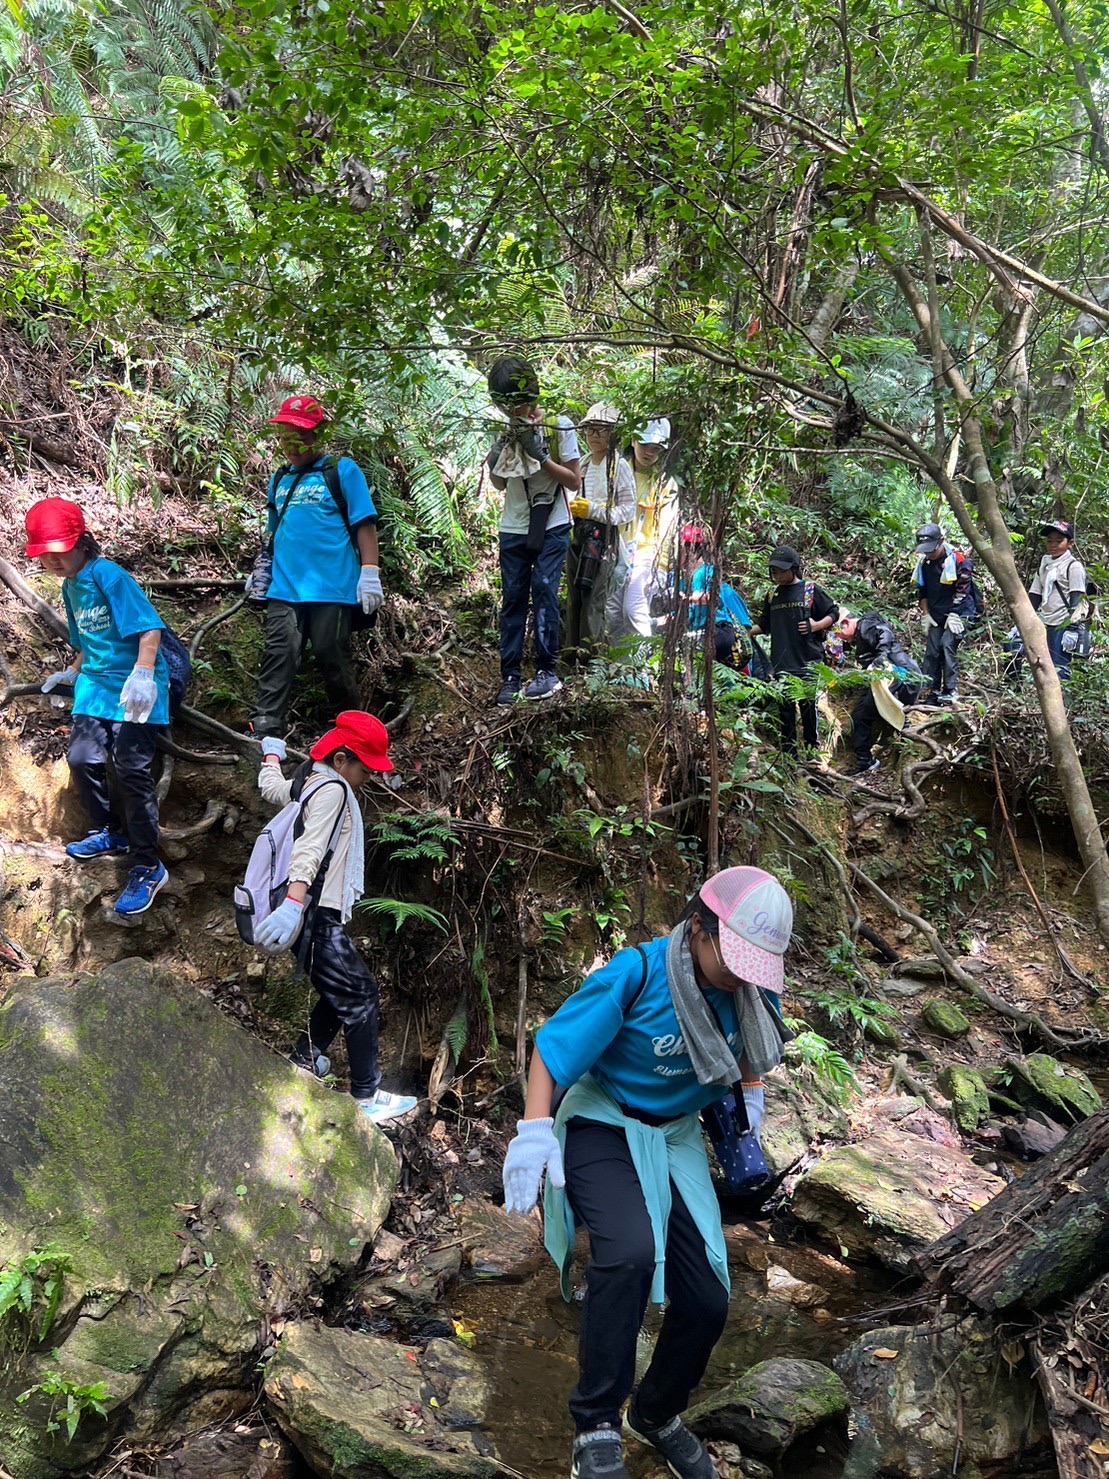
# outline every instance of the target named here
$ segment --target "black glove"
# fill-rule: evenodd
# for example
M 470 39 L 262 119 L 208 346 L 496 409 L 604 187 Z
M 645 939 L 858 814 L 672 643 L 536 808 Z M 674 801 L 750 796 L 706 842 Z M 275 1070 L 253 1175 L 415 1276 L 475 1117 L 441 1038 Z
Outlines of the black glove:
M 530 422 L 517 433 L 517 443 L 524 454 L 534 459 L 542 466 L 550 456 L 549 449 L 542 428 Z
M 806 618 L 799 621 L 798 626 L 799 633 L 805 636 L 810 636 L 814 633 L 811 619 Z

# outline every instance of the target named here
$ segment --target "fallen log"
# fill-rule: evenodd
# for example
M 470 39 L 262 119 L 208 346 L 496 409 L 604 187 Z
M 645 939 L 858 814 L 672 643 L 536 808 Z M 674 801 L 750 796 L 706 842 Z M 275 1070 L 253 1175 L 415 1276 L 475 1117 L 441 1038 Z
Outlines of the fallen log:
M 1042 1324 L 1030 1344 L 1038 1382 L 1044 1397 L 1053 1438 L 1060 1479 L 1104 1479 L 1109 1448 L 1106 1437 L 1109 1432 L 1109 1276 L 1102 1277 L 1053 1319 Z
M 1018 1307 L 1032 1311 L 1075 1293 L 1109 1270 L 1109 1110 L 1102 1110 L 1071 1130 L 1058 1148 L 982 1208 L 919 1255 L 917 1263 L 924 1277 L 940 1291 L 953 1293 L 987 1314 Z

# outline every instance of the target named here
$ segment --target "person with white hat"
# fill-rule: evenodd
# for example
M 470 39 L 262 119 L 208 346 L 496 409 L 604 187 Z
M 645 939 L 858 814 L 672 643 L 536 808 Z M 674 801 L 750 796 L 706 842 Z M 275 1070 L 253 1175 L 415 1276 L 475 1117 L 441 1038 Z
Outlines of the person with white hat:
M 627 463 L 618 455 L 614 433 L 621 416 L 614 406 L 598 401 L 589 407 L 581 424 L 590 455 L 584 466 L 581 492 L 569 504 L 574 521 L 567 561 L 567 586 L 564 645 L 568 659 L 577 661 L 598 653 L 606 643 L 606 611 L 616 577 L 621 550 L 619 526 L 630 521 L 635 511 L 635 480 Z
M 667 417 L 650 418 L 624 454 L 635 480 L 636 505 L 633 519 L 620 530 L 624 548 L 625 579 L 621 582 L 619 569 L 609 609 L 609 632 L 611 641 L 636 634 L 646 638 L 659 629 L 660 622 L 651 616 L 651 597 L 666 584 L 666 566 L 674 545 L 680 514 L 680 493 L 675 481 L 666 474 L 663 466 L 671 437 L 671 423 Z
M 715 1479 L 714 1462 L 680 1418 L 724 1328 L 730 1287 L 721 1218 L 699 1120 L 699 1111 L 734 1092 L 742 1097 L 751 1129 L 757 1134 L 766 1108 L 760 1075 L 780 1061 L 782 1037 L 776 1028 L 793 917 L 789 895 L 776 879 L 759 868 L 735 866 L 708 878 L 669 934 L 619 953 L 587 978 L 538 1032 L 531 1061 L 525 1110 L 506 1155 L 503 1174 L 508 1212 L 529 1212 L 536 1204 L 545 1171 L 544 1244 L 561 1271 L 565 1298 L 577 1224 L 587 1228 L 590 1246 L 579 1355 L 579 1376 L 569 1404 L 576 1431 L 571 1456 L 571 1479 L 625 1479 L 620 1411 L 634 1384 L 638 1332 L 649 1299 L 667 1306 L 653 1357 L 627 1409 L 627 1428 L 658 1451 L 678 1479 Z M 554 1114 L 556 1085 L 567 1090 Z

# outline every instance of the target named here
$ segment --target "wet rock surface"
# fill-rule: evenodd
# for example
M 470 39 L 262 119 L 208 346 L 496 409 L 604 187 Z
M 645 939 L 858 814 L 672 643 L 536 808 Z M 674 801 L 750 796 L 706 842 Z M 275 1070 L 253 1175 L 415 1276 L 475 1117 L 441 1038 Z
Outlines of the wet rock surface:
M 18 1260 L 35 1248 L 51 1247 L 68 1260 L 61 1304 L 47 1338 L 7 1364 L 0 1387 L 0 1452 L 13 1479 L 42 1479 L 88 1471 L 119 1432 L 166 1439 L 240 1411 L 252 1401 L 253 1367 L 266 1323 L 308 1309 L 329 1280 L 355 1265 L 387 1212 L 397 1175 L 394 1155 L 385 1138 L 357 1115 L 349 1097 L 323 1088 L 269 1051 L 192 989 L 132 959 L 93 975 L 17 981 L 0 1014 L 0 1097 L 5 1107 L 0 1159 L 0 1261 Z M 103 1384 L 107 1417 L 83 1416 L 72 1442 L 47 1430 L 55 1400 L 43 1392 L 18 1405 L 14 1396 L 52 1376 L 83 1385 Z
M 799 1180 L 794 1193 L 793 1211 L 800 1220 L 818 1228 L 828 1239 L 855 1254 L 870 1253 L 893 1269 L 908 1269 L 915 1254 L 949 1231 L 1003 1189 L 1005 1182 L 978 1167 L 965 1152 L 915 1135 L 887 1131 L 855 1143 L 833 1149 Z
M 687 1422 L 703 1439 L 725 1439 L 762 1458 L 777 1458 L 801 1436 L 824 1423 L 844 1418 L 850 1401 L 844 1382 L 828 1367 L 809 1359 L 773 1358 L 751 1368 L 737 1380 L 697 1405 L 689 1412 Z
M 497 1461 L 492 1443 L 481 1430 L 491 1391 L 480 1363 L 455 1342 L 434 1339 L 421 1351 L 369 1335 L 299 1323 L 288 1328 L 266 1372 L 265 1391 L 281 1426 L 315 1473 L 340 1479 L 377 1479 L 385 1474 L 401 1479 L 432 1479 L 441 1475 L 493 1479 L 513 1473 Z
M 851 1455 L 859 1473 L 880 1472 L 894 1479 L 933 1479 L 960 1464 L 999 1464 L 1029 1450 L 1047 1438 L 1046 1420 L 1020 1341 L 1003 1348 L 992 1326 L 981 1320 L 967 1318 L 914 1327 L 888 1327 L 866 1333 L 832 1363 L 850 1391 L 855 1436 Z

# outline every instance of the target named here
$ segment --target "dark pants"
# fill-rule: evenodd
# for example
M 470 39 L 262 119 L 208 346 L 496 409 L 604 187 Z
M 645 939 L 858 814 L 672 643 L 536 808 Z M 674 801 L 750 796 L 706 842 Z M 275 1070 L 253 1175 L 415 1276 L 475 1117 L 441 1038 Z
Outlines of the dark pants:
M 266 606 L 264 647 L 253 724 L 256 735 L 281 735 L 285 728 L 285 711 L 306 645 L 310 646 L 320 669 L 330 703 L 336 712 L 361 708 L 361 697 L 353 672 L 350 647 L 353 606 L 339 603 L 288 603 L 271 599 Z
M 153 867 L 159 865 L 159 808 L 151 768 L 161 726 L 103 719 L 88 715 L 73 715 L 67 760 L 92 827 L 128 834 L 132 866 Z M 108 767 L 110 755 L 118 792 L 109 784 Z
M 1072 654 L 1062 650 L 1062 637 L 1066 628 L 1045 625 L 1045 633 L 1050 656 L 1061 681 L 1067 681 L 1071 672 Z M 1022 674 L 1025 655 L 1023 643 L 1019 637 L 1015 637 L 1006 645 L 1010 655 L 1004 669 L 1004 677 L 1009 681 L 1016 682 Z
M 576 1217 L 588 1229 L 591 1255 L 586 1275 L 587 1290 L 581 1325 L 578 1383 L 568 1403 L 578 1433 L 609 1424 L 619 1429 L 621 1408 L 634 1383 L 636 1345 L 654 1274 L 655 1254 L 651 1224 L 624 1132 L 619 1128 L 576 1117 L 567 1124 L 565 1159 L 568 1198 Z M 702 1237 L 672 1182 L 673 1201 L 666 1240 L 665 1289 L 668 1302 L 653 1357 L 636 1396 L 636 1415 L 649 1426 L 661 1426 L 685 1409 L 726 1323 L 728 1293 L 710 1267 Z
M 817 703 L 815 699 L 805 699 L 798 702 L 790 700 L 782 700 L 778 706 L 781 735 L 781 748 L 788 754 L 798 753 L 796 710 L 800 708 L 803 742 L 809 748 L 816 751 L 819 743 L 818 732 Z
M 852 745 L 859 760 L 866 761 L 872 759 L 872 745 L 875 725 L 880 721 L 880 715 L 872 693 L 868 688 L 853 709 L 853 722 Z M 919 696 L 921 683 L 898 680 L 890 685 L 890 692 L 904 705 L 914 704 Z
M 934 693 L 954 693 L 958 690 L 959 668 L 957 653 L 962 637 L 957 637 L 943 626 L 937 627 L 933 626 L 928 629 L 927 643 L 923 663 L 923 672 L 930 682 Z
M 381 1075 L 378 1065 L 379 1008 L 377 982 L 343 927 L 338 910 L 321 908 L 315 911 L 308 961 L 308 975 L 321 998 L 311 1013 L 307 1032 L 302 1034 L 293 1051 L 293 1060 L 310 1068 L 317 1053 L 325 1053 L 342 1027 L 350 1068 L 352 1096 L 359 1099 L 371 1098 L 379 1086 Z M 294 955 L 300 941 L 293 944 Z
M 526 535 L 501 533 L 499 537 L 502 602 L 500 653 L 502 678 L 521 676 L 529 602 L 533 613 L 536 666 L 539 672 L 554 672 L 557 664 L 560 632 L 559 589 L 568 549 L 570 525 L 547 532 L 541 550 L 535 555 L 526 549 Z

